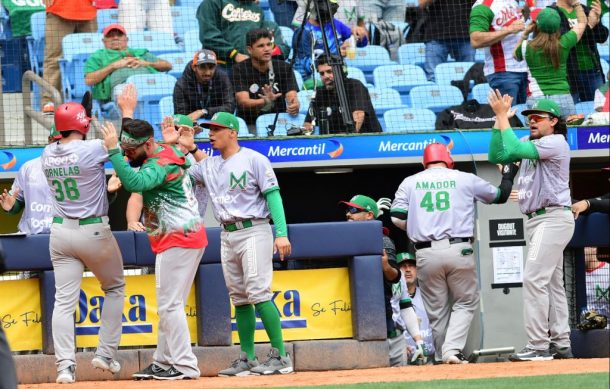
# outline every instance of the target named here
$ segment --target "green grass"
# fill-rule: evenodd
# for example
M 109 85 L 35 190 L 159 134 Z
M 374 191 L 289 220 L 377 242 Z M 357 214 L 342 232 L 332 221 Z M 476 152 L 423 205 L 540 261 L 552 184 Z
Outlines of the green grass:
M 340 385 L 328 385 L 304 387 L 304 388 L 321 389 L 399 389 L 410 388 L 433 389 L 524 389 L 528 388 L 543 389 L 608 389 L 610 379 L 607 373 L 593 373 L 589 374 L 573 374 L 546 376 L 522 377 L 513 377 L 486 379 L 446 380 L 403 382 L 381 383 L 371 383 Z M 291 389 L 295 387 L 282 387 L 274 389 Z

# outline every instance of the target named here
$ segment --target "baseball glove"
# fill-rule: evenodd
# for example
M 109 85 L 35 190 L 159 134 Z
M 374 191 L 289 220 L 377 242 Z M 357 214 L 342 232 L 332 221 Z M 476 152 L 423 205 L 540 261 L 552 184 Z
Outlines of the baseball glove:
M 582 313 L 580 322 L 576 327 L 581 330 L 604 329 L 607 327 L 608 321 L 607 317 L 598 313 L 598 312 L 594 310 L 590 310 Z

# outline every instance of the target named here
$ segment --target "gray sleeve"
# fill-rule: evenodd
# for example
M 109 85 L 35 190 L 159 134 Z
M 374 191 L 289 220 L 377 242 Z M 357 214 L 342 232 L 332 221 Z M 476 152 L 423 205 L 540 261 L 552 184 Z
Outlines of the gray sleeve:
M 109 161 L 108 152 L 104 144 L 103 140 L 99 139 L 91 140 L 92 144 L 91 151 L 91 156 L 95 162 L 103 164 Z
M 473 174 L 469 174 L 471 178 L 473 194 L 475 199 L 486 204 L 490 204 L 497 198 L 498 194 L 498 188 L 485 180 Z
M 541 138 L 534 140 L 533 142 L 538 152 L 540 160 L 550 159 L 558 155 L 563 153 L 565 149 L 565 145 L 566 141 L 562 135 L 554 135 L 550 136 L 545 136 Z
M 27 180 L 27 173 L 26 164 L 20 168 L 14 181 L 11 188 L 11 194 L 14 194 L 17 189 L 17 193 L 15 196 L 16 200 L 20 202 L 24 202 L 24 197 L 23 192 L 24 184 Z
M 253 173 L 261 192 L 264 194 L 270 190 L 275 189 L 279 189 L 277 178 L 269 160 L 261 154 L 256 153 L 255 157 L 251 159 Z
M 208 158 L 206 158 L 192 165 L 187 171 L 189 175 L 194 181 L 195 183 L 205 187 L 205 183 L 203 177 L 204 164 L 206 163 L 207 159 Z
M 405 178 L 400 185 L 395 195 L 391 208 L 393 210 L 401 210 L 407 212 L 409 208 L 409 189 Z

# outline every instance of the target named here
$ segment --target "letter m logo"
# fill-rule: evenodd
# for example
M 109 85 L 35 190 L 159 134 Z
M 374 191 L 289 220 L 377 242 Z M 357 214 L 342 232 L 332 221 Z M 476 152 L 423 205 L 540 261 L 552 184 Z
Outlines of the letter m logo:
M 230 178 L 230 189 L 235 189 L 238 185 L 242 190 L 245 189 L 246 184 L 247 172 L 244 171 L 241 175 L 240 177 L 236 177 L 231 171 Z

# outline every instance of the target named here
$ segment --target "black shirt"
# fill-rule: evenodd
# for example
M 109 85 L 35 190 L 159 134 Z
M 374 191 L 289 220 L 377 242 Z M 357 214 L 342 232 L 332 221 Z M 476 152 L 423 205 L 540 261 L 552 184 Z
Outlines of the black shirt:
M 365 118 L 359 133 L 375 132 L 381 132 L 382 130 L 374 110 L 368 90 L 359 80 L 347 78 L 344 81 L 346 94 L 351 112 L 358 111 L 365 111 Z M 317 111 L 316 115 L 318 116 L 317 124 L 320 125 L 321 113 L 328 115 L 329 125 L 329 133 L 333 134 L 347 132 L 347 128 L 343 122 L 340 110 L 339 100 L 335 90 L 320 89 L 316 93 L 315 103 L 317 107 Z M 304 122 L 311 122 L 312 119 L 311 114 L 311 106 Z
M 426 11 L 427 18 L 424 28 L 424 42 L 440 39 L 469 39 L 469 21 L 471 10 L 475 0 L 435 0 L 427 6 Z
M 285 98 L 278 98 L 275 102 L 275 107 L 267 112 L 263 112 L 257 109 L 250 109 L 244 110 L 238 103 L 237 112 L 237 116 L 241 117 L 249 124 L 255 124 L 257 116 L 265 113 L 286 112 L 285 96 L 287 92 L 292 91 L 298 92 L 298 88 L 293 70 L 288 63 L 276 59 L 272 59 L 274 74 L 274 80 L 273 84 L 275 93 L 282 93 Z M 248 91 L 250 99 L 260 99 L 263 85 L 270 85 L 270 80 L 269 71 L 262 73 L 253 67 L 251 58 L 233 66 L 232 73 L 232 77 L 235 93 Z

